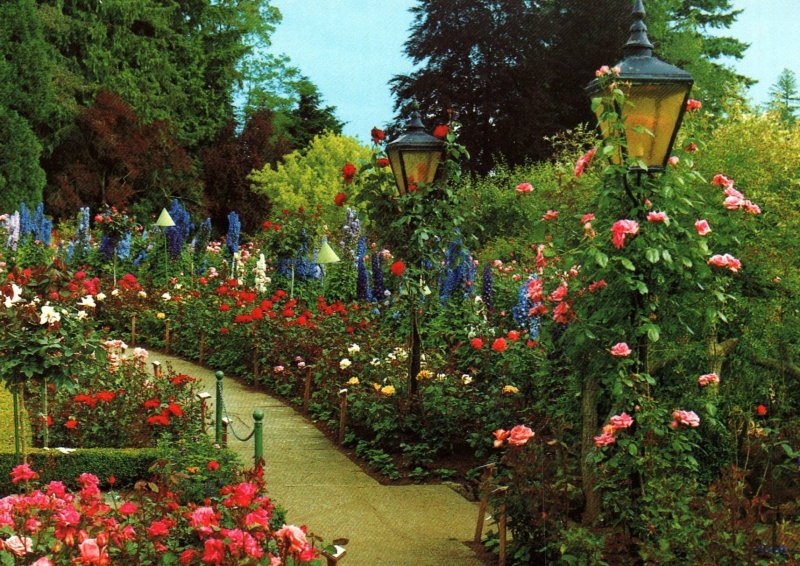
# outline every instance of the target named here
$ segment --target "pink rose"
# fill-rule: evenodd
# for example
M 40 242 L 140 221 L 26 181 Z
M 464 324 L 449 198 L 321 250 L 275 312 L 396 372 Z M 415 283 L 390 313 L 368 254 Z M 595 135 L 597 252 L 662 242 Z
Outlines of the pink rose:
M 710 373 L 702 375 L 698 378 L 698 383 L 702 388 L 710 384 L 717 384 L 721 381 L 716 373 Z
M 686 103 L 686 112 L 690 112 L 701 109 L 703 104 L 699 101 L 694 99 L 688 99 Z
M 533 187 L 530 183 L 524 182 L 526 183 L 521 183 L 517 185 L 516 190 L 517 193 L 528 193 L 533 191 Z
M 88 564 L 96 563 L 99 564 L 101 560 L 101 551 L 96 539 L 92 538 L 87 538 L 79 546 L 82 562 Z
M 27 537 L 19 537 L 18 535 L 14 535 L 3 541 L 5 548 L 17 556 L 21 557 L 30 552 L 32 552 L 32 548 L 33 542 L 31 538 Z
M 637 235 L 639 228 L 637 221 L 626 219 L 622 219 L 614 223 L 611 228 L 612 234 L 612 242 L 617 249 L 621 249 L 624 245 L 626 235 Z
M 595 154 L 596 152 L 596 148 L 591 149 L 577 160 L 574 172 L 574 177 L 579 177 L 581 176 Z
M 699 426 L 700 422 L 699 416 L 692 411 L 675 410 L 672 414 L 674 420 L 673 422 L 678 424 L 682 424 L 691 427 L 695 428 Z
M 652 211 L 648 213 L 647 218 L 648 221 L 654 223 L 661 223 L 668 222 L 668 218 L 667 213 L 661 212 Z
M 719 186 L 728 187 L 733 185 L 734 181 L 722 174 L 718 174 L 714 176 L 712 181 L 712 185 Z
M 301 528 L 293 525 L 285 525 L 275 533 L 276 537 L 281 538 L 285 538 L 289 544 L 289 552 L 301 552 L 305 550 L 308 545 L 306 534 Z
M 742 267 L 741 261 L 729 254 L 721 255 L 717 254 L 708 259 L 708 264 L 717 267 L 726 268 L 735 273 Z
M 700 236 L 704 236 L 711 232 L 711 229 L 706 219 L 702 219 L 696 221 L 694 225 L 697 231 Z
M 676 167 L 680 161 L 680 158 L 677 156 L 671 156 L 668 160 L 668 164 L 673 167 Z
M 605 432 L 600 435 L 594 437 L 594 442 L 597 447 L 600 447 L 610 445 L 616 442 L 616 439 L 613 434 L 607 433 Z
M 580 222 L 585 224 L 585 223 L 593 221 L 595 218 L 595 214 L 591 213 L 587 213 L 581 218 Z
M 529 439 L 533 437 L 535 433 L 529 428 L 523 425 L 517 425 L 511 429 L 509 438 L 508 439 L 508 443 L 513 446 L 522 446 L 526 444 Z
M 610 425 L 612 426 L 615 431 L 620 429 L 629 428 L 633 423 L 633 418 L 629 415 L 624 412 L 620 414 L 612 416 L 609 420 Z
M 761 213 L 761 210 L 759 206 L 753 203 L 749 200 L 744 200 L 741 202 L 741 206 L 745 211 L 747 213 L 756 215 Z
M 610 350 L 611 355 L 615 357 L 628 357 L 632 352 L 631 348 L 625 342 L 621 342 L 614 345 Z
M 543 215 L 542 220 L 546 221 L 558 219 L 558 212 L 554 210 L 549 210 Z

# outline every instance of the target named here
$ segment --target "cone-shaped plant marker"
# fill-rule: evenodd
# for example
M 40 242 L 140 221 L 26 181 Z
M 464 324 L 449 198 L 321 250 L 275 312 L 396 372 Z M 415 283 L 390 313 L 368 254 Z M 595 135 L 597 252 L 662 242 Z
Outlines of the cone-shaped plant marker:
M 175 226 L 175 223 L 166 209 L 163 208 L 156 222 L 157 226 L 161 227 L 164 234 L 165 248 L 165 286 L 168 286 L 169 282 L 168 269 L 169 254 L 167 237 L 166 232 L 166 228 Z
M 316 259 L 316 262 L 322 266 L 339 262 L 340 258 L 330 246 L 327 241 L 327 239 L 324 239 Z M 325 295 L 325 272 L 323 266 L 323 289 L 322 294 Z

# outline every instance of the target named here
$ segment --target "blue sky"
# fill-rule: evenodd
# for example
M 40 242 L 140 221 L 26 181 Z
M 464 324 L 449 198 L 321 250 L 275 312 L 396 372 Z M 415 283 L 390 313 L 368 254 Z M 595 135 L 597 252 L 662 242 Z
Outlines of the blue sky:
M 272 0 L 272 4 L 280 9 L 283 18 L 272 38 L 274 53 L 286 53 L 293 63 L 319 87 L 326 104 L 336 105 L 338 118 L 347 123 L 343 131 L 367 143 L 372 126 L 382 126 L 394 117 L 393 102 L 388 82 L 393 76 L 411 71 L 413 63 L 402 54 L 412 20 L 408 8 L 416 4 L 415 0 Z M 760 82 L 750 90 L 751 99 L 759 105 L 767 101 L 769 89 L 784 67 L 800 74 L 800 35 L 796 29 L 800 19 L 800 0 L 733 0 L 734 7 L 745 10 L 732 28 L 724 33 L 751 44 L 743 60 L 729 62 L 737 71 Z

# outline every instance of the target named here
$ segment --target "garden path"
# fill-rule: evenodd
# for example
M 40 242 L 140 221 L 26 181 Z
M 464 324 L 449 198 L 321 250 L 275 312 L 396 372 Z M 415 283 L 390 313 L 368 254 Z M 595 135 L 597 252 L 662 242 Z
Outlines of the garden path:
M 483 564 L 463 542 L 472 539 L 479 507 L 444 485 L 381 485 L 357 466 L 311 423 L 285 403 L 237 380 L 227 377 L 223 380 L 225 407 L 240 436 L 252 429 L 252 413 L 257 407 L 264 411 L 264 438 L 265 472 L 268 494 L 288 509 L 287 521 L 296 524 L 307 524 L 310 531 L 328 541 L 341 538 L 348 539 L 346 556 L 341 560 L 342 566 L 444 566 L 477 566 Z M 216 380 L 213 371 L 174 357 L 152 351 L 150 359 L 170 364 L 175 371 L 188 374 L 202 381 L 202 389 L 212 394 L 210 409 L 212 416 Z M 253 459 L 253 441 L 242 443 L 229 435 L 229 446 L 248 464 Z

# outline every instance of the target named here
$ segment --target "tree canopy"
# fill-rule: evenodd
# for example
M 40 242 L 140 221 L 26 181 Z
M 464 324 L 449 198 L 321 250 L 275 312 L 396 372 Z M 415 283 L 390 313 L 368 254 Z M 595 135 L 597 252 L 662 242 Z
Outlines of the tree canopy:
M 456 112 L 463 126 L 461 137 L 472 156 L 472 167 L 481 172 L 489 171 L 498 158 L 512 164 L 548 157 L 550 149 L 544 138 L 592 119 L 583 89 L 599 66 L 619 61 L 630 24 L 631 0 L 605 0 L 596 3 L 579 0 L 423 0 L 412 9 L 414 16 L 410 37 L 405 47 L 406 54 L 421 68 L 411 74 L 396 76 L 392 82 L 397 108 L 403 116 L 415 98 L 429 117 L 444 120 L 449 109 Z M 737 93 L 744 79 L 716 61 L 723 56 L 741 57 L 746 45 L 731 38 L 712 36 L 707 29 L 729 27 L 738 14 L 727 0 L 652 0 L 647 3 L 650 37 L 658 46 L 657 55 L 694 73 L 698 91 L 723 101 Z

